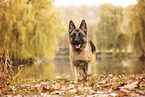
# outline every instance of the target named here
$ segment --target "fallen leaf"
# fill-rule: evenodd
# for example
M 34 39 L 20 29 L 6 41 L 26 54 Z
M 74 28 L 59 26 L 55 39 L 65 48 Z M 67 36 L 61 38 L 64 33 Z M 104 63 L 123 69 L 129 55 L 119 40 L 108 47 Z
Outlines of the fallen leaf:
M 98 84 L 105 84 L 106 82 L 106 80 L 101 80 L 103 81 L 98 82 Z
M 47 86 L 45 86 L 42 88 L 42 92 L 46 93 L 50 93 L 50 92 L 54 91 L 54 88 L 50 86 L 51 87 Z
M 60 90 L 61 88 L 61 87 L 60 83 L 55 83 L 55 85 L 54 89 L 56 90 Z
M 120 91 L 128 93 L 131 91 L 121 88 L 123 89 L 120 89 Z
M 113 76 L 113 74 L 109 74 L 109 77 L 112 78 Z
M 40 87 L 41 85 L 42 84 L 37 84 L 33 87 Z
M 110 87 L 114 90 L 120 90 L 120 87 L 126 85 L 126 83 L 125 82 L 121 82 L 120 84 L 116 86 L 114 86 Z
M 71 89 L 73 90 L 69 90 L 69 92 L 74 93 L 78 92 L 77 91 L 76 89 Z
M 41 96 L 47 96 L 47 93 L 40 93 Z
M 4 93 L 8 90 L 6 88 L 2 88 L 2 93 Z
M 91 90 L 89 90 L 89 94 L 95 94 L 95 90 L 94 92 L 91 88 Z
M 0 89 L 4 88 L 3 87 L 3 85 L 0 85 Z
M 97 91 L 97 94 L 104 94 L 106 92 L 102 91 Z
M 139 94 L 145 95 L 145 90 L 141 91 L 142 90 L 136 90 L 136 92 L 141 93 Z
M 102 88 L 106 88 L 110 86 L 107 84 L 101 86 Z
M 138 83 L 140 82 L 137 81 L 135 82 L 134 82 L 130 84 L 126 85 L 122 87 L 119 88 L 125 88 L 131 90 L 132 90 L 138 87 Z
M 73 89 L 74 88 L 74 84 L 69 84 L 69 88 L 67 89 Z
M 108 95 L 115 97 L 117 96 L 117 93 L 111 93 Z
M 61 77 L 59 76 L 54 77 L 57 79 L 61 79 Z
M 131 94 L 127 93 L 123 93 L 119 92 L 117 96 L 118 97 L 129 96 Z

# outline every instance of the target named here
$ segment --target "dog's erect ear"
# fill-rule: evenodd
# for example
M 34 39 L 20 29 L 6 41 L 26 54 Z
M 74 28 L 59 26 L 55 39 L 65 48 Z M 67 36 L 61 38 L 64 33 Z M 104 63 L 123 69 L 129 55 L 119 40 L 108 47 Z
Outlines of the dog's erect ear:
M 86 34 L 87 36 L 87 25 L 85 20 L 82 20 L 81 24 L 80 25 L 80 29 L 84 31 Z
M 72 20 L 70 20 L 69 25 L 69 34 L 76 28 Z

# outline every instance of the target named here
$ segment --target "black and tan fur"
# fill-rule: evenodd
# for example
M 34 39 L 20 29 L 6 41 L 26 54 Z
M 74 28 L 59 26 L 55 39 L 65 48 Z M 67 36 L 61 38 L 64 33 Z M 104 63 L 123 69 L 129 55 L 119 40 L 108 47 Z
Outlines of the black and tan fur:
M 91 40 L 88 39 L 87 30 L 87 25 L 85 21 L 86 20 L 82 20 L 82 21 L 79 28 L 76 28 L 72 20 L 71 22 L 70 20 L 69 25 L 69 32 L 70 48 L 70 55 L 72 68 L 74 81 L 76 83 L 78 82 L 77 73 L 77 69 L 80 68 L 83 72 L 84 74 L 83 75 L 85 80 L 87 77 L 87 76 L 91 75 L 93 66 L 95 62 L 95 55 L 96 49 L 94 45 Z

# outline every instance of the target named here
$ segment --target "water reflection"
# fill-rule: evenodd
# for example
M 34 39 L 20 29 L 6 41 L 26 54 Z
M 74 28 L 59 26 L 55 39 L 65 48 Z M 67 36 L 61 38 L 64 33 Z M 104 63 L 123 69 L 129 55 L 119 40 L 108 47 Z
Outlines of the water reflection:
M 139 59 L 125 59 L 115 58 L 113 59 L 105 59 L 96 61 L 96 65 L 95 67 L 97 70 L 97 74 L 110 74 L 117 75 L 122 74 L 126 75 L 133 74 L 141 73 L 145 73 L 145 65 L 144 67 L 145 63 L 143 62 L 137 60 Z
M 51 62 L 40 63 L 36 65 L 37 64 L 26 65 L 24 70 L 23 73 L 23 77 L 26 78 L 36 78 L 34 79 L 41 78 L 49 78 L 47 79 L 55 78 L 57 76 L 65 77 L 70 78 L 72 78 L 72 72 L 69 58 L 59 58 L 57 59 L 56 59 Z M 116 58 L 112 59 L 97 59 L 95 65 L 95 67 L 93 69 L 93 75 L 100 74 L 110 74 L 117 75 L 122 74 L 126 75 L 133 74 L 141 73 L 145 73 L 145 63 L 137 60 L 138 59 L 119 59 Z
M 33 64 L 25 65 L 24 68 L 23 73 L 22 71 L 21 76 L 23 79 L 28 78 L 32 78 L 36 79 L 41 78 L 48 78 L 49 79 L 54 78 L 55 74 L 54 72 L 56 67 L 55 66 L 53 63 L 54 62 L 51 62 L 47 63 Z M 13 69 L 15 69 L 14 72 L 15 70 L 15 75 L 18 71 L 19 66 L 18 68 L 17 66 Z

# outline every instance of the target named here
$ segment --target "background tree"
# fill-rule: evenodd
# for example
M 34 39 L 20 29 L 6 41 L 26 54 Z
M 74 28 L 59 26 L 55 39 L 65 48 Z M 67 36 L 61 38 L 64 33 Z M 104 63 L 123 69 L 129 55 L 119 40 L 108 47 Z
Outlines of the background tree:
M 145 1 L 143 0 L 138 0 L 138 1 L 137 5 L 132 5 L 127 8 L 128 12 L 129 12 L 128 15 L 130 19 L 129 26 L 132 33 L 132 38 L 133 42 L 132 43 L 133 45 L 133 49 L 137 55 L 138 55 L 140 60 L 145 60 Z
M 123 8 L 119 6 L 114 6 L 111 4 L 104 4 L 100 6 L 99 6 L 98 10 L 99 8 L 100 19 L 98 23 L 97 27 L 95 31 L 96 35 L 97 46 L 100 50 L 104 50 L 105 51 L 113 48 L 116 53 L 117 48 L 120 48 L 121 50 L 121 46 L 117 46 L 116 40 L 117 42 L 119 37 L 118 37 L 120 33 L 122 33 L 121 27 L 123 19 Z M 121 45 L 120 43 L 119 45 Z
M 52 5 L 54 1 L 50 0 L 42 0 L 38 2 L 37 0 L 30 0 L 29 2 L 25 0 L 7 0 L 7 1 L 1 4 L 0 9 L 0 36 L 2 37 L 0 40 L 1 43 L 0 48 L 6 47 L 10 52 L 10 54 L 11 58 L 18 59 L 36 58 L 53 59 L 57 50 L 58 50 L 59 44 L 59 38 L 61 37 L 65 30 L 65 28 L 64 24 L 62 20 L 62 13 L 56 8 Z
M 124 50 L 126 55 L 127 51 L 127 48 L 129 44 L 129 40 L 130 38 L 128 33 L 127 33 L 123 30 L 121 30 L 121 31 L 117 37 L 116 41 L 115 42 L 115 48 L 117 48 L 118 49 L 120 54 L 122 53 L 122 50 Z

